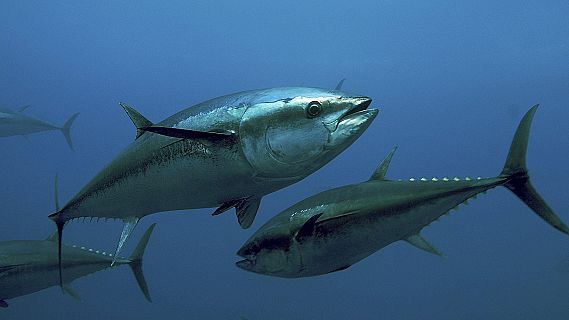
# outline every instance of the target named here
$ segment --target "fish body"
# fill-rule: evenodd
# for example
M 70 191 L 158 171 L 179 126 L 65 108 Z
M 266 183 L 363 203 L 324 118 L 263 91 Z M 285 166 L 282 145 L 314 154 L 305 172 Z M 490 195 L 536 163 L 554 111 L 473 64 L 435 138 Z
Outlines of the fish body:
M 219 206 L 214 215 L 235 207 L 240 226 L 246 228 L 251 225 L 263 196 L 299 181 L 322 167 L 354 142 L 366 129 L 377 114 L 377 110 L 366 110 L 372 99 L 335 90 L 301 88 L 276 88 L 243 92 L 212 99 L 181 111 L 159 123 L 154 124 L 128 106 L 123 106 L 137 128 L 137 138 L 101 171 L 62 208 L 50 216 L 62 231 L 64 223 L 74 219 L 85 217 L 122 219 L 126 223 L 116 252 L 124 243 L 140 218 L 158 212 Z
M 33 293 L 59 284 L 58 255 L 57 235 L 52 235 L 46 240 L 21 240 L 0 242 L 0 301 L 7 305 L 3 300 L 11 299 Z M 70 285 L 74 280 L 111 267 L 110 263 L 114 259 L 113 255 L 104 252 L 83 247 L 63 245 L 62 250 L 62 264 L 64 280 L 63 290 L 76 297 Z M 128 258 L 118 258 L 113 266 L 130 265 L 146 297 L 150 299 L 141 269 L 142 257 L 149 237 L 155 225 L 149 228 L 132 256 Z
M 39 119 L 30 116 L 23 113 L 24 109 L 14 111 L 7 109 L 0 109 L 0 137 L 16 136 L 19 135 L 23 136 L 39 132 L 56 130 L 62 132 L 70 148 L 73 150 L 73 146 L 70 134 L 70 129 L 73 122 L 78 115 L 79 114 L 75 114 L 61 127 L 59 127 Z
M 325 274 L 345 269 L 392 243 L 402 240 L 431 253 L 441 253 L 420 236 L 420 230 L 466 201 L 497 186 L 503 186 L 509 189 L 552 226 L 565 233 L 569 233 L 569 229 L 553 212 L 531 185 L 525 164 L 525 155 L 530 124 L 537 107 L 534 107 L 526 114 L 515 135 L 505 167 L 499 176 L 492 178 L 425 178 L 395 181 L 387 179 L 385 175 L 395 149 L 385 158 L 369 181 L 325 191 L 301 201 L 280 213 L 265 224 L 243 245 L 237 254 L 246 259 L 237 262 L 237 266 L 248 271 L 280 277 L 305 277 Z

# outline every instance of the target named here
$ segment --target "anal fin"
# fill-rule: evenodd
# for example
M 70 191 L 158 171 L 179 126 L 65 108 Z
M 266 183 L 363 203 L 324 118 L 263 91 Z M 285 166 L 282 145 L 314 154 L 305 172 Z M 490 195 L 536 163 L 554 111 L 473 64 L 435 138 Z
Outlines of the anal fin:
M 135 228 L 140 219 L 141 218 L 135 217 L 131 217 L 123 220 L 125 224 L 123 228 L 117 248 L 113 257 L 113 262 L 112 260 L 111 266 L 115 266 L 114 265 L 124 245 L 132 232 Z
M 443 256 L 442 253 L 430 244 L 423 238 L 417 233 L 417 234 L 411 236 L 405 239 L 404 240 L 410 244 L 420 249 L 425 251 L 439 256 Z
M 69 283 L 63 285 L 63 291 L 68 294 L 74 298 L 78 300 L 81 300 L 80 296 L 77 293 L 71 286 Z

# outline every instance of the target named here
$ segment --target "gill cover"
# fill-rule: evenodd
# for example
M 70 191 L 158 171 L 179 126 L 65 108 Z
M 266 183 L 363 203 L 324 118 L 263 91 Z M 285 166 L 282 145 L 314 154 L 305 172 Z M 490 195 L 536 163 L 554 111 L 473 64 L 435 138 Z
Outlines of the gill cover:
M 324 125 L 321 119 L 308 113 L 307 108 L 313 99 L 308 98 L 299 103 L 298 98 L 294 98 L 256 104 L 249 107 L 243 116 L 240 128 L 243 151 L 248 160 L 255 169 L 259 177 L 263 178 L 292 179 L 304 176 L 306 172 L 306 168 L 323 153 L 329 137 L 329 131 Z M 321 108 L 326 108 L 326 101 L 319 102 Z M 316 105 L 312 112 L 318 112 Z

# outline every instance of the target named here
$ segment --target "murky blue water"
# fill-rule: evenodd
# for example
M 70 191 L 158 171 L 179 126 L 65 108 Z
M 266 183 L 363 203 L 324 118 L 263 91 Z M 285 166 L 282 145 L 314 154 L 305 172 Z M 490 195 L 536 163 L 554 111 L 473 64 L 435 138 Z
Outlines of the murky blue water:
M 394 178 L 449 176 L 493 176 L 501 170 L 513 132 L 523 113 L 536 102 L 542 105 L 534 120 L 527 162 L 535 186 L 562 218 L 569 220 L 567 191 L 569 147 L 569 3 L 561 1 L 493 1 L 458 3 L 454 1 L 295 1 L 272 3 L 264 1 L 132 1 L 125 3 L 106 1 L 5 1 L 0 4 L 0 106 L 13 107 L 30 104 L 29 114 L 60 125 L 74 112 L 82 112 L 72 130 L 76 151 L 71 153 L 59 132 L 0 139 L 0 240 L 42 239 L 55 230 L 47 215 L 53 212 L 53 177 L 59 173 L 61 201 L 66 201 L 134 138 L 135 128 L 118 104 L 119 100 L 134 106 L 149 119 L 158 121 L 189 105 L 221 95 L 248 89 L 296 85 L 332 87 L 342 78 L 348 78 L 343 89 L 371 96 L 382 111 L 367 132 L 342 155 L 306 180 L 264 198 L 253 228 L 241 231 L 231 213 L 211 218 L 211 209 L 158 214 L 143 219 L 125 253 L 129 253 L 147 225 L 158 222 L 147 252 L 144 268 L 154 303 L 146 303 L 127 267 L 108 270 L 81 279 L 72 284 L 83 300 L 78 302 L 54 288 L 9 301 L 10 308 L 0 310 L 0 319 L 158 319 L 430 319 L 567 319 L 569 315 L 569 239 L 543 222 L 505 189 L 496 189 L 424 230 L 423 235 L 447 256 L 434 257 L 403 243 L 395 243 L 346 271 L 309 279 L 277 279 L 245 272 L 235 267 L 235 251 L 264 221 L 300 199 L 329 188 L 365 180 L 393 145 L 400 146 L 388 174 Z M 65 242 L 111 251 L 120 233 L 120 223 L 72 223 L 66 228 Z

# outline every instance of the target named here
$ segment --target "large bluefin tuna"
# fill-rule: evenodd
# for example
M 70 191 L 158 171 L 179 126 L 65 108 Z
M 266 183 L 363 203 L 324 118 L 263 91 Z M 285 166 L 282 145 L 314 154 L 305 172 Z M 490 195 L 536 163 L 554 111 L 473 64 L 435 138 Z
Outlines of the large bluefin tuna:
M 71 220 L 84 217 L 122 219 L 125 224 L 115 255 L 119 253 L 127 238 L 141 218 L 152 213 L 184 209 L 216 207 L 215 215 L 235 207 L 239 223 L 244 229 L 251 225 L 263 196 L 299 181 L 325 165 L 353 143 L 367 128 L 378 113 L 377 109 L 367 110 L 372 99 L 335 90 L 296 87 L 292 88 L 275 88 L 237 93 L 210 100 L 186 109 L 157 124 L 151 122 L 129 106 L 121 104 L 138 129 L 135 141 L 113 160 L 64 206 L 50 217 L 57 225 L 61 235 L 64 224 Z
M 58 268 L 57 251 L 57 233 L 44 240 L 25 240 L 0 242 L 0 307 L 7 307 L 6 299 L 11 299 L 36 292 L 60 284 Z M 73 246 L 62 246 L 62 266 L 64 275 L 62 290 L 75 297 L 78 297 L 69 284 L 76 279 L 109 268 L 114 256 L 101 251 L 73 245 Z M 149 227 L 132 254 L 129 258 L 117 258 L 115 265 L 129 265 L 133 272 L 140 288 L 147 300 L 151 301 L 147 285 L 142 270 L 142 261 L 145 249 L 152 231 L 155 225 Z
M 494 178 L 426 178 L 392 181 L 384 177 L 395 149 L 383 161 L 369 180 L 363 183 L 341 187 L 320 193 L 299 202 L 272 218 L 255 233 L 242 247 L 237 254 L 245 259 L 237 262 L 237 266 L 248 271 L 274 276 L 294 278 L 320 275 L 345 269 L 393 242 L 403 240 L 419 248 L 435 254 L 440 253 L 418 234 L 423 228 L 452 209 L 481 193 L 498 186 L 504 186 L 526 203 L 532 210 L 549 224 L 564 233 L 569 234 L 569 229 L 556 215 L 531 185 L 525 162 L 530 125 L 538 106 L 534 106 L 524 117 L 517 130 L 510 148 L 506 163 L 500 175 Z
M 34 133 L 39 132 L 57 130 L 62 132 L 71 150 L 73 150 L 73 146 L 70 134 L 70 129 L 73 122 L 78 115 L 78 113 L 74 114 L 67 120 L 63 126 L 59 127 L 38 119 L 34 118 L 23 113 L 27 108 L 29 106 L 25 106 L 17 109 L 18 110 L 12 110 L 4 108 L 0 108 L 0 137 L 15 136 L 19 135 L 23 136 Z

